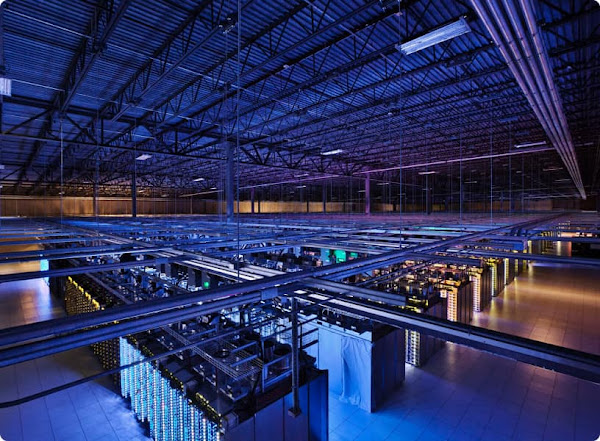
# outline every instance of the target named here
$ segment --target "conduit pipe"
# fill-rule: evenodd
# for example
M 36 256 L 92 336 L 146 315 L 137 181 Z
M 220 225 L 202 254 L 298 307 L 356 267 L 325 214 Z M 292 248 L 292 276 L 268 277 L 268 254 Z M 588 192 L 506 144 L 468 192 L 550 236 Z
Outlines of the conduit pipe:
M 495 42 L 550 140 L 562 159 L 581 197 L 586 198 L 571 136 L 558 93 L 550 71 L 549 61 L 535 22 L 533 9 L 530 0 L 491 0 L 487 2 L 480 0 L 470 0 Z

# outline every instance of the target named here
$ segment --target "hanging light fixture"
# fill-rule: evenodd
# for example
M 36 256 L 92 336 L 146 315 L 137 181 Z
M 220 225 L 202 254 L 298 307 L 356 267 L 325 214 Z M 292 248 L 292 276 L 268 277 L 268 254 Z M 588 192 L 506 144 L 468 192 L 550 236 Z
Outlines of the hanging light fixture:
M 546 145 L 546 141 L 541 141 L 537 142 L 534 142 L 519 144 L 514 145 L 515 148 L 524 148 L 533 147 L 542 146 Z
M 321 155 L 326 156 L 336 155 L 341 153 L 344 151 L 341 149 L 336 149 L 327 151 L 321 153 Z
M 472 31 L 464 17 L 460 17 L 458 20 L 442 26 L 427 33 L 421 36 L 408 41 L 397 46 L 397 47 L 405 56 L 420 51 L 424 49 L 452 39 Z

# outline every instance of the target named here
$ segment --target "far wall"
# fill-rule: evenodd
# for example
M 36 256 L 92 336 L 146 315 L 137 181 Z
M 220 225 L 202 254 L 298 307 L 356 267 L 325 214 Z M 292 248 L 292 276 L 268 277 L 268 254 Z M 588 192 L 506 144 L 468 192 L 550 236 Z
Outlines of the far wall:
M 137 212 L 138 216 L 157 215 L 216 214 L 225 212 L 225 205 L 223 201 L 188 198 L 137 198 Z M 59 197 L 40 197 L 8 196 L 2 195 L 1 204 L 1 216 L 46 217 L 61 216 L 61 202 Z M 277 201 L 254 201 L 255 214 L 298 213 L 323 213 L 323 202 Z M 555 209 L 596 209 L 596 200 L 585 201 L 562 199 L 553 200 L 525 200 L 525 211 L 549 211 Z M 98 215 L 131 216 L 131 200 L 127 198 L 116 198 L 100 197 L 98 201 Z M 93 197 L 65 197 L 62 202 L 64 216 L 94 216 Z M 328 202 L 325 209 L 329 213 L 364 213 L 364 203 Z M 464 212 L 489 212 L 490 208 L 489 203 L 479 202 L 475 203 L 465 202 L 463 206 Z M 400 212 L 398 205 L 373 203 L 370 212 Z M 458 205 L 446 206 L 442 204 L 433 204 L 433 212 L 458 212 Z M 493 212 L 509 212 L 508 201 L 494 201 Z M 240 201 L 239 206 L 240 213 L 251 214 L 251 201 Z M 423 212 L 423 206 L 410 204 L 402 207 L 404 212 Z M 516 212 L 521 211 L 520 201 L 516 201 L 512 209 Z M 237 212 L 237 202 L 233 208 Z

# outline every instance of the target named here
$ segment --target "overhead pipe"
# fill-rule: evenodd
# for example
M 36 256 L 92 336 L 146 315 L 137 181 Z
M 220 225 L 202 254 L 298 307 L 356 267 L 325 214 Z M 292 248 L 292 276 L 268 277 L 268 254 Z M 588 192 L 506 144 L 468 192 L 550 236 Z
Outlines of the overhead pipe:
M 550 69 L 548 57 L 543 42 L 539 36 L 538 27 L 535 21 L 532 2 L 521 0 L 521 4 L 524 10 L 526 18 L 537 54 L 542 68 L 542 71 L 550 87 L 550 91 L 552 95 L 552 102 L 557 109 L 557 113 L 566 136 L 565 140 L 573 159 L 576 165 L 576 158 L 571 136 L 560 98 L 556 89 L 554 81 Z
M 517 78 L 517 71 L 520 75 L 517 80 L 523 90 L 539 120 L 552 142 L 563 158 L 572 176 L 574 168 L 570 157 L 566 151 L 562 141 L 564 134 L 561 135 L 561 128 L 557 126 L 558 116 L 547 105 L 547 100 L 545 96 L 549 87 L 543 87 L 545 81 L 540 77 L 539 69 L 535 69 L 533 65 L 525 60 L 534 60 L 532 52 L 527 43 L 528 39 L 515 15 L 505 12 L 509 10 L 516 10 L 515 4 L 509 5 L 507 0 L 504 0 L 505 10 L 501 11 L 493 8 L 491 10 L 497 23 L 500 23 L 499 31 L 512 51 L 513 73 Z M 508 32 L 512 27 L 518 38 L 521 44 L 517 44 L 516 40 Z M 540 119 L 538 111 L 544 114 Z M 508 15 L 510 23 L 506 20 Z M 537 108 L 532 101 L 536 102 Z
M 480 0 L 471 0 L 474 7 L 492 36 L 515 78 L 522 89 L 534 112 L 566 166 L 576 187 L 582 198 L 586 197 L 572 142 L 562 107 L 547 65 L 547 58 L 537 34 L 531 4 L 526 4 L 528 0 L 521 0 L 521 5 L 525 11 L 529 29 L 536 48 L 535 52 L 528 46 L 529 40 L 527 33 L 515 15 L 507 11 L 519 11 L 519 6 L 504 0 L 504 9 L 500 1 L 493 5 L 485 4 Z M 508 32 L 511 27 L 505 17 L 508 16 L 517 34 L 516 38 L 512 38 Z M 538 56 L 542 67 L 528 63 L 527 59 L 534 63 L 536 59 L 534 52 Z M 516 43 L 521 41 L 522 47 Z
M 513 49 L 516 60 L 511 58 L 513 71 L 532 106 L 536 115 L 565 163 L 579 191 L 581 182 L 578 178 L 579 172 L 573 156 L 565 145 L 565 133 L 557 124 L 559 120 L 556 110 L 548 106 L 548 95 L 553 83 L 548 84 L 541 78 L 538 69 L 525 61 L 530 60 L 536 62 L 532 51 L 527 47 L 528 38 L 520 23 L 515 20 L 515 16 L 505 11 L 504 16 L 509 16 L 518 34 L 518 41 L 523 43 L 524 58 L 520 55 L 519 47 L 513 39 L 502 30 L 510 28 L 503 16 L 499 14 L 497 10 L 491 9 L 500 25 L 500 31 Z M 518 5 L 508 5 L 509 10 L 518 10 Z M 519 77 L 519 71 L 525 76 Z M 541 88 L 543 84 L 547 84 L 546 88 Z M 539 117 L 541 112 L 544 117 Z
M 499 24 L 499 30 L 512 50 L 513 58 L 513 73 L 516 77 L 518 71 L 521 75 L 517 80 L 537 115 L 540 122 L 551 139 L 555 147 L 559 152 L 572 176 L 574 168 L 570 156 L 566 151 L 562 141 L 561 130 L 556 125 L 558 117 L 547 105 L 544 97 L 547 93 L 547 88 L 541 88 L 545 84 L 541 77 L 538 70 L 525 60 L 534 60 L 533 55 L 527 44 L 528 38 L 514 14 L 506 13 L 506 9 L 503 13 L 492 7 L 492 13 Z M 508 16 L 521 44 L 520 46 L 507 32 L 511 28 L 505 17 Z M 510 5 L 504 0 L 507 10 L 516 10 L 516 5 Z M 540 119 L 539 111 L 544 115 Z M 537 108 L 533 102 L 537 104 Z
M 214 301 L 192 306 L 184 309 L 176 309 L 152 315 L 117 322 L 97 328 L 93 327 L 62 335 L 55 335 L 50 339 L 38 341 L 16 346 L 0 349 L 0 367 L 6 366 L 62 352 L 105 340 L 161 327 L 168 324 L 191 319 L 243 304 L 260 301 L 260 294 L 247 294 L 240 297 L 227 297 Z
M 63 333 L 79 331 L 86 327 L 103 325 L 115 321 L 127 320 L 145 315 L 154 315 L 158 317 L 170 313 L 173 308 L 181 308 L 199 302 L 207 302 L 254 292 L 269 290 L 281 285 L 300 281 L 309 277 L 326 277 L 330 279 L 342 279 L 349 275 L 363 271 L 368 267 L 374 268 L 392 263 L 397 260 L 417 252 L 432 252 L 441 250 L 465 241 L 513 228 L 527 228 L 551 221 L 555 221 L 563 215 L 561 214 L 526 221 L 510 225 L 502 225 L 494 228 L 415 247 L 408 250 L 393 251 L 373 256 L 353 260 L 324 267 L 318 267 L 300 272 L 287 273 L 277 276 L 252 281 L 241 284 L 228 285 L 187 295 L 161 299 L 137 304 L 126 305 L 85 315 L 56 319 L 0 330 L 0 346 L 22 345 L 29 341 Z M 177 317 L 170 317 L 166 321 L 155 323 L 156 326 L 177 321 Z M 181 309 L 181 316 L 186 312 Z M 46 273 L 39 276 L 45 277 Z
M 410 311 L 405 311 L 383 305 L 365 304 L 320 293 L 309 293 L 299 298 L 311 302 L 321 302 L 333 308 L 360 316 L 401 329 L 408 329 L 480 350 L 562 373 L 596 383 L 600 382 L 600 357 L 599 355 L 562 347 L 492 330 L 455 322 Z
M 528 76 L 529 83 L 531 87 L 536 87 L 540 92 L 540 98 L 544 98 L 541 105 L 546 105 L 547 109 L 551 114 L 550 120 L 544 120 L 550 122 L 560 137 L 556 140 L 560 143 L 560 148 L 564 150 L 564 155 L 568 157 L 573 168 L 569 170 L 575 170 L 576 166 L 570 151 L 568 145 L 564 145 L 566 140 L 570 139 L 570 135 L 568 130 L 568 126 L 561 124 L 564 117 L 562 106 L 557 107 L 557 103 L 558 97 L 554 86 L 554 82 L 552 78 L 547 76 L 543 77 L 540 68 L 534 69 L 530 63 L 517 64 L 522 67 L 529 67 L 535 77 L 531 83 L 532 78 Z M 527 39 L 526 31 L 522 29 L 522 24 L 517 20 L 517 16 L 506 12 L 517 8 L 516 4 L 508 4 L 508 0 L 504 0 L 506 10 L 505 13 L 509 18 L 513 25 L 514 29 L 518 32 L 521 39 L 521 48 L 525 53 L 525 60 L 539 60 L 543 71 L 545 66 L 544 59 L 544 52 L 538 50 L 536 55 L 529 44 L 529 39 Z M 532 35 L 535 30 L 535 22 L 529 30 Z M 519 47 L 516 47 L 512 50 L 515 54 Z M 555 104 L 548 107 L 548 98 L 550 98 L 550 104 Z M 549 92 L 553 97 L 545 96 Z M 541 88 L 543 84 L 546 88 Z

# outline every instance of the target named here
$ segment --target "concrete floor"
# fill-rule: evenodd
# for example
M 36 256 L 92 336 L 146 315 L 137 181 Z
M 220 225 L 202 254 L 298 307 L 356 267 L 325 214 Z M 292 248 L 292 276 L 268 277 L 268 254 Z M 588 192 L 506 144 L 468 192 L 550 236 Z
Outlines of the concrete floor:
M 453 344 L 447 344 L 423 369 L 407 367 L 406 382 L 378 413 L 370 414 L 330 396 L 330 441 L 353 440 L 521 440 L 592 441 L 600 435 L 600 386 L 556 373 Z M 535 265 L 494 301 L 489 311 L 475 315 L 476 324 L 544 341 L 598 353 L 600 312 L 599 301 L 600 274 L 577 267 L 554 267 Z M 0 410 L 0 434 L 6 441 L 65 440 L 147 440 L 134 417 L 108 380 L 91 383 L 16 407 Z M 82 349 L 0 369 L 0 401 L 11 400 L 97 372 L 101 368 L 89 348 Z M 63 315 L 62 307 L 50 296 L 43 280 L 0 285 L 0 327 L 8 327 Z
M 330 396 L 330 441 L 368 440 L 375 441 L 443 440 L 462 441 L 474 440 L 491 441 L 497 440 L 534 441 L 538 440 L 569 441 L 594 441 L 600 436 L 600 385 L 581 380 L 465 347 L 449 343 L 422 368 L 407 367 L 405 383 L 378 412 L 370 414 Z M 600 354 L 600 272 L 593 269 L 571 266 L 551 266 L 534 264 L 494 300 L 489 310 L 475 315 L 474 324 L 550 343 Z

